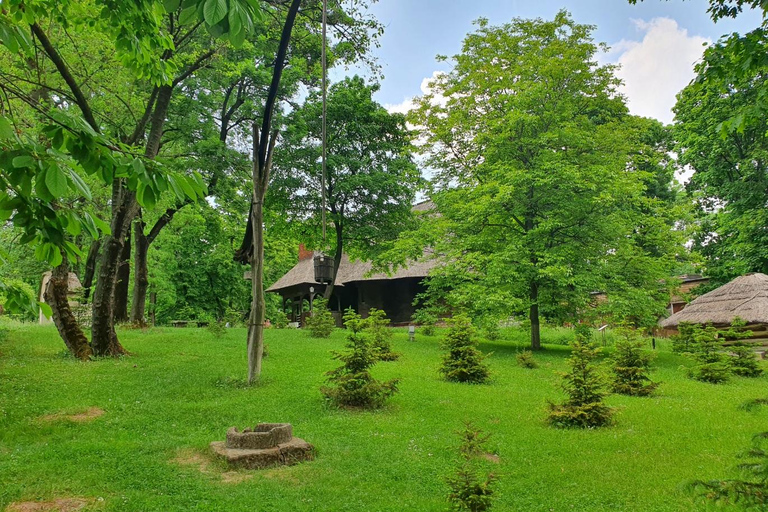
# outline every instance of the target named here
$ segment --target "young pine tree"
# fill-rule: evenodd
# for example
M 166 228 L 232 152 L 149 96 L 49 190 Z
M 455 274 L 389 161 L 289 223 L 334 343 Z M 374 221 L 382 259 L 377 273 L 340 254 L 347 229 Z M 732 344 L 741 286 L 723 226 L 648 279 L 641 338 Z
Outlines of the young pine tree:
M 450 490 L 448 499 L 454 510 L 464 512 L 481 512 L 489 510 L 492 504 L 493 485 L 497 479 L 495 475 L 482 467 L 482 457 L 485 453 L 484 445 L 490 436 L 486 434 L 467 421 L 464 429 L 457 433 L 461 439 L 461 444 L 459 448 L 459 457 L 456 468 L 455 473 L 446 479 Z
M 647 396 L 653 393 L 659 384 L 652 382 L 647 375 L 654 355 L 644 350 L 642 342 L 635 330 L 623 329 L 619 333 L 621 338 L 616 342 L 612 368 L 613 378 L 612 387 L 613 393 L 635 396 Z
M 401 355 L 392 351 L 390 341 L 392 336 L 392 332 L 389 327 L 390 320 L 386 316 L 386 312 L 372 307 L 366 320 L 368 329 L 371 335 L 373 347 L 379 359 L 383 361 L 397 361 Z
M 530 369 L 534 369 L 538 368 L 538 364 L 531 351 L 529 350 L 524 350 L 516 355 L 516 360 L 518 365 L 524 368 Z
M 580 337 L 574 342 L 569 364 L 571 369 L 568 373 L 562 374 L 563 380 L 561 386 L 563 390 L 568 395 L 568 399 L 562 404 L 549 403 L 549 423 L 558 427 L 569 427 L 592 428 L 611 424 L 613 409 L 605 404 L 603 400 L 607 395 L 605 378 L 596 362 L 597 357 L 600 349 L 589 344 Z
M 717 384 L 726 382 L 729 377 L 729 368 L 726 354 L 724 352 L 723 341 L 718 330 L 711 326 L 703 327 L 695 324 L 692 328 L 692 343 L 690 356 L 698 363 L 688 369 L 688 376 L 696 380 Z
M 335 405 L 344 407 L 375 408 L 381 407 L 390 396 L 397 392 L 397 380 L 382 382 L 374 379 L 368 370 L 377 363 L 378 359 L 376 352 L 368 335 L 365 331 L 368 323 L 349 308 L 344 315 L 344 320 L 348 333 L 346 346 L 348 350 L 342 353 L 334 352 L 333 358 L 342 362 L 342 366 L 326 374 L 331 385 L 322 387 L 321 392 Z
M 331 312 L 327 306 L 327 300 L 319 298 L 314 300 L 312 315 L 306 319 L 306 327 L 309 331 L 311 337 L 316 338 L 329 338 L 335 326 L 335 321 Z
M 441 346 L 446 350 L 440 372 L 446 380 L 457 382 L 473 383 L 477 384 L 484 383 L 488 380 L 490 374 L 488 366 L 482 361 L 486 358 L 477 348 L 477 343 L 473 338 L 474 331 L 470 319 L 464 315 L 458 315 L 449 321 L 451 326 Z
M 752 337 L 753 332 L 746 329 L 746 321 L 736 316 L 733 320 L 729 329 L 720 331 L 721 336 L 730 343 L 729 351 L 730 355 L 729 366 L 732 373 L 739 376 L 748 377 L 759 377 L 763 372 L 755 352 L 744 340 Z

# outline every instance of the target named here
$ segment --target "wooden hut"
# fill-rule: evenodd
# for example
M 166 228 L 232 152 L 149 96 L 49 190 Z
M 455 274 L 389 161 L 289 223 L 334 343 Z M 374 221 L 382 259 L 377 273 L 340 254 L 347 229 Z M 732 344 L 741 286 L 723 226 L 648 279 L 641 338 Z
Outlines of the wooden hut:
M 737 278 L 726 284 L 697 298 L 686 305 L 682 310 L 659 322 L 660 326 L 665 329 L 676 329 L 679 324 L 684 322 L 698 324 L 711 324 L 717 327 L 728 327 L 737 316 L 747 322 L 747 328 L 753 332 L 753 336 L 757 338 L 768 338 L 768 275 L 760 273 L 751 273 Z
M 414 262 L 390 274 L 380 273 L 371 273 L 372 263 L 363 261 L 352 261 L 344 254 L 340 263 L 333 292 L 329 302 L 329 307 L 340 325 L 342 312 L 350 307 L 366 318 L 371 308 L 383 309 L 394 325 L 401 325 L 409 323 L 415 310 L 413 302 L 417 294 L 425 290 L 422 281 L 437 264 L 437 260 L 428 258 L 422 261 Z M 326 285 L 315 280 L 313 257 L 319 254 L 306 250 L 302 244 L 299 248 L 299 262 L 265 291 L 282 295 L 284 309 L 288 314 L 290 321 L 302 324 L 312 308 L 313 301 L 324 294 Z

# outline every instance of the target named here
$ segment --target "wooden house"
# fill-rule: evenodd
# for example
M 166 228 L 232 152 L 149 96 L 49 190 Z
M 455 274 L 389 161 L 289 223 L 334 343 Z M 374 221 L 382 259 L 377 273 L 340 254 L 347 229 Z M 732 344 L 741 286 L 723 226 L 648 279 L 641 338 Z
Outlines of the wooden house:
M 366 318 L 371 308 L 383 309 L 394 325 L 404 325 L 409 323 L 415 310 L 413 302 L 417 294 L 425 290 L 422 281 L 437 264 L 437 260 L 431 259 L 415 262 L 390 274 L 380 273 L 371 273 L 372 267 L 371 262 L 353 261 L 345 254 L 341 260 L 329 306 L 339 326 L 344 309 L 351 308 Z M 290 321 L 302 323 L 312 309 L 313 300 L 324 295 L 326 285 L 315 280 L 314 257 L 321 254 L 306 250 L 302 244 L 299 248 L 299 260 L 296 265 L 267 289 L 267 293 L 278 293 L 283 299 L 283 308 L 288 314 Z

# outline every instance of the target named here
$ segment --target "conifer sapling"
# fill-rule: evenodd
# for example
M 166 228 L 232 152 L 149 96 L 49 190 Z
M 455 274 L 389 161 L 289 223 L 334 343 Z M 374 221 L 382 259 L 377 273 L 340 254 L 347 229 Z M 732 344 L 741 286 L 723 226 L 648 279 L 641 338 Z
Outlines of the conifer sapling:
M 477 349 L 477 343 L 473 338 L 474 331 L 470 319 L 464 315 L 458 315 L 449 321 L 451 326 L 444 339 L 442 345 L 446 351 L 440 371 L 446 380 L 457 382 L 474 383 L 484 383 L 488 380 L 490 373 L 488 366 L 483 362 L 486 356 Z
M 321 392 L 335 405 L 348 407 L 375 408 L 381 407 L 390 396 L 397 392 L 398 380 L 392 380 L 385 382 L 378 381 L 371 376 L 369 369 L 377 363 L 378 358 L 369 336 L 365 331 L 368 323 L 352 310 L 348 309 L 344 315 L 344 321 L 348 332 L 345 352 L 334 352 L 333 358 L 344 363 L 340 367 L 327 373 L 328 381 L 331 385 L 322 387 Z

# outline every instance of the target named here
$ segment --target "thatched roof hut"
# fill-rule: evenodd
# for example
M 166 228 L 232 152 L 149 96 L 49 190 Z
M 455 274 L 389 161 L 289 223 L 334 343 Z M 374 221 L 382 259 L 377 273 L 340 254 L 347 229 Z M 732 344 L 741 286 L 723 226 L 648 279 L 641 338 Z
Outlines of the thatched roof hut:
M 697 298 L 688 304 L 680 311 L 661 321 L 659 325 L 664 328 L 675 328 L 681 323 L 712 324 L 718 326 L 730 325 L 733 320 L 738 317 L 744 320 L 749 324 L 768 324 L 768 275 L 760 273 L 752 273 L 737 278 L 718 288 Z

